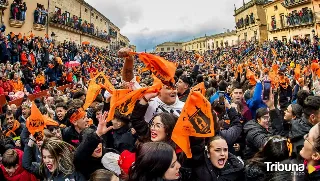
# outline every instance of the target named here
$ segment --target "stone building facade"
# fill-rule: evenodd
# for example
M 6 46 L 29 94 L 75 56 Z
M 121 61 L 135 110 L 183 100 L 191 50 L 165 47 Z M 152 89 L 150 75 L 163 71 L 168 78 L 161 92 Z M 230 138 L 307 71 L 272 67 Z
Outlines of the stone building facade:
M 120 41 L 124 42 L 122 45 L 129 46 L 130 42 L 128 38 L 120 34 L 120 29 L 115 25 L 105 16 L 83 0 L 23 0 L 26 4 L 27 8 L 25 20 L 23 21 L 19 21 L 12 18 L 12 10 L 11 12 L 12 5 L 15 0 L 8 0 L 8 4 L 0 6 L 0 9 L 5 9 L 3 15 L 1 14 L 2 23 L 7 27 L 6 32 L 13 32 L 16 34 L 20 33 L 28 35 L 31 31 L 36 36 L 44 37 L 46 35 L 56 35 L 53 37 L 57 42 L 70 41 L 74 41 L 78 44 L 80 44 L 87 41 L 96 46 L 118 49 L 120 48 Z M 36 10 L 38 5 L 44 8 L 42 12 L 47 12 L 47 21 L 44 25 L 40 25 L 37 21 L 35 24 Z M 92 28 L 92 33 L 82 31 L 82 27 L 84 23 Z M 61 13 L 64 22 L 56 22 L 57 18 L 61 18 Z M 75 28 L 77 23 L 80 28 Z
M 239 42 L 248 41 L 255 41 L 262 42 L 266 40 L 267 40 L 267 25 L 265 12 L 263 8 L 263 5 L 267 2 L 264 0 L 252 0 L 244 4 L 244 0 L 243 2 L 243 6 L 237 9 L 235 7 L 235 14 L 234 14 L 236 25 L 236 30 Z
M 181 51 L 182 49 L 182 43 L 180 42 L 167 42 L 163 43 L 159 45 L 156 46 L 155 51 L 155 52 L 159 53 L 157 52 L 166 52 L 177 51 Z

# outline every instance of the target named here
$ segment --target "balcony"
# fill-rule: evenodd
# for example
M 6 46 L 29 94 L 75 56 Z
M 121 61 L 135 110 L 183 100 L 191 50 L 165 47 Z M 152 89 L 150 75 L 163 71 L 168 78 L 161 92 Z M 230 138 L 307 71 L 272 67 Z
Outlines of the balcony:
M 117 36 L 117 32 L 112 30 L 113 29 L 109 29 L 109 35 L 114 38 L 118 37 Z
M 311 2 L 311 0 L 287 0 L 287 4 L 286 2 L 281 3 L 282 5 L 283 6 L 288 9 L 297 7 L 302 5 L 307 4 Z
M 16 20 L 14 19 L 10 19 L 9 21 L 9 25 L 12 27 L 17 28 L 21 28 L 25 22 L 25 21 Z
M 37 31 L 41 31 L 45 30 L 45 25 L 39 24 L 33 24 L 33 29 Z
M 315 22 L 318 24 L 320 24 L 320 12 L 316 12 L 315 15 Z
M 0 3 L 0 10 L 4 10 L 7 9 L 9 4 L 7 0 L 6 2 Z

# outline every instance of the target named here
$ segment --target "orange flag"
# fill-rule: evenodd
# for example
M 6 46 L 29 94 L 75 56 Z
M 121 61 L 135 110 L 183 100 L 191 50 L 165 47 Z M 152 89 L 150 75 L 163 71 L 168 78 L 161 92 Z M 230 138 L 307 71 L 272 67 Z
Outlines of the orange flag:
M 278 74 L 279 66 L 277 64 L 273 64 L 272 67 L 273 72 L 276 74 Z
M 182 149 L 188 158 L 192 158 L 192 153 L 191 153 L 189 136 L 198 137 L 210 137 L 214 136 L 214 123 L 212 114 L 211 109 L 211 105 L 209 101 L 205 98 L 201 92 L 197 91 L 191 91 L 188 97 L 173 131 L 171 139 Z
M 274 56 L 276 57 L 277 55 L 277 53 L 275 49 L 273 48 L 271 48 L 271 50 Z
M 100 72 L 97 76 L 96 74 L 96 79 L 95 79 L 97 84 L 98 84 L 103 88 L 107 90 L 108 92 L 112 93 L 115 89 L 114 87 L 109 80 L 105 75 L 104 73 Z
M 206 89 L 205 88 L 204 82 L 202 82 L 194 86 L 191 90 L 192 92 L 195 91 L 200 91 L 203 96 L 205 96 Z
M 149 87 L 141 88 L 136 90 L 126 89 L 117 89 L 112 92 L 112 95 L 110 105 L 111 106 L 108 115 L 107 121 L 111 121 L 113 118 L 116 111 L 119 111 L 120 114 L 127 116 L 132 113 L 133 110 L 136 102 L 139 99 L 145 94 L 148 93 L 154 93 L 159 92 L 162 87 L 162 82 L 158 79 L 155 76 L 154 79 L 153 86 Z
M 158 78 L 166 85 L 173 87 L 175 83 L 174 77 L 175 75 L 176 68 L 175 64 L 172 62 L 170 62 L 161 57 L 154 55 L 146 53 L 140 53 L 130 52 L 131 56 L 132 55 L 138 54 L 141 61 L 143 61 L 147 68 L 152 71 L 153 74 Z
M 102 81 L 97 77 L 100 75 L 95 76 L 92 80 L 91 78 L 88 88 L 88 90 L 86 96 L 85 102 L 83 106 L 83 109 L 86 110 L 93 102 L 96 98 L 100 92 L 101 91 L 101 87 L 98 83 L 100 82 L 98 81 Z
M 246 77 L 249 81 L 250 86 L 251 85 L 255 85 L 256 83 L 256 79 L 254 73 L 248 68 L 247 67 Z
M 34 37 L 34 35 L 32 31 L 31 30 L 29 37 L 32 38 Z
M 301 68 L 299 64 L 297 64 L 295 69 L 294 70 L 294 76 L 295 80 L 299 80 L 301 74 L 300 71 L 301 73 Z
M 40 132 L 44 130 L 45 125 L 45 121 L 43 117 L 43 116 L 40 111 L 37 107 L 33 101 L 32 103 L 31 110 L 31 114 L 27 120 L 26 122 L 26 126 L 29 132 L 33 135 L 37 132 Z
M 59 123 L 55 121 L 49 117 L 47 116 L 43 116 L 44 120 L 45 127 L 50 126 L 59 126 Z
M 187 59 L 186 64 L 189 65 L 190 65 L 190 59 Z
M 314 73 L 315 72 L 320 68 L 318 63 L 312 63 L 311 65 L 311 69 Z

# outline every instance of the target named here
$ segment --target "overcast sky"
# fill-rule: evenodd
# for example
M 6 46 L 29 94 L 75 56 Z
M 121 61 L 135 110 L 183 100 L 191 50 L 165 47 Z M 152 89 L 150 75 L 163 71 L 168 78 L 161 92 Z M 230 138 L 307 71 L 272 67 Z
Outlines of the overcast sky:
M 242 4 L 244 0 L 84 0 L 94 7 L 112 21 L 115 25 L 119 27 L 122 34 L 128 37 L 131 42 L 130 43 L 137 46 L 137 51 L 152 50 L 158 44 L 168 41 L 183 41 L 192 39 L 194 37 L 204 36 L 205 34 L 210 35 L 223 32 L 227 29 L 235 29 L 234 16 L 234 3 L 238 9 Z M 249 0 L 245 0 L 247 3 Z

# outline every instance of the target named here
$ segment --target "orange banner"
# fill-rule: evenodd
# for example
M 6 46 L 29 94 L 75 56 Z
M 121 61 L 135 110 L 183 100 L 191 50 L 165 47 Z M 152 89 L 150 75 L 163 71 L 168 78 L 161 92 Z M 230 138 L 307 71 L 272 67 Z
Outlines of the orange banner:
M 40 111 L 37 107 L 34 102 L 32 102 L 31 111 L 31 115 L 29 117 L 26 122 L 26 126 L 28 130 L 32 135 L 36 133 L 36 132 L 40 132 L 44 130 L 45 125 L 45 121 Z
M 184 152 L 188 158 L 192 157 L 190 146 L 189 136 L 198 137 L 211 137 L 215 135 L 214 128 L 214 122 L 211 110 L 211 105 L 209 101 L 205 98 L 201 92 L 195 90 L 190 93 L 188 97 L 185 105 L 176 124 L 172 134 L 172 139 Z

